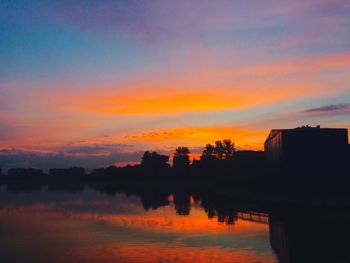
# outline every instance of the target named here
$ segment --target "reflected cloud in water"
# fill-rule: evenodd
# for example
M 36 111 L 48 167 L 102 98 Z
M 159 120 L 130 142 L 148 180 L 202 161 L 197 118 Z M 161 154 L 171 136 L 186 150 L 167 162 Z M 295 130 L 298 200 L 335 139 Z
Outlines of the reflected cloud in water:
M 345 213 L 340 214 L 311 212 L 299 214 L 294 214 L 283 209 L 274 209 L 266 211 L 254 211 L 244 204 L 232 203 L 206 193 L 183 191 L 169 191 L 162 189 L 113 189 L 109 187 L 105 192 L 102 186 L 81 186 L 78 191 L 73 187 L 65 190 L 50 186 L 14 188 L 7 186 L 1 186 L 0 211 L 0 252 L 3 262 L 158 262 L 211 262 L 215 261 L 226 262 L 281 262 L 345 262 L 349 254 L 346 248 L 346 239 L 349 235 L 350 231 L 346 223 L 350 217 Z

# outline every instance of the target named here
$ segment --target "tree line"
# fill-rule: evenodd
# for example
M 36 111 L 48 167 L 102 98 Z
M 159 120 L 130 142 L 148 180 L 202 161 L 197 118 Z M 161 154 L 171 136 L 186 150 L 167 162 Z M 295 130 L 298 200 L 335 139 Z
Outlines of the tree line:
M 113 178 L 118 175 L 124 178 L 142 175 L 150 176 L 169 175 L 173 175 L 186 176 L 190 174 L 197 175 L 206 175 L 231 174 L 234 169 L 235 172 L 252 167 L 257 167 L 256 164 L 261 163 L 262 157 L 262 152 L 247 152 L 237 151 L 234 142 L 228 138 L 223 140 L 218 140 L 213 144 L 207 143 L 200 156 L 199 160 L 194 159 L 191 161 L 191 153 L 188 147 L 182 146 L 176 148 L 172 156 L 161 154 L 155 151 L 146 151 L 143 155 L 140 164 L 130 165 L 123 167 L 110 166 L 105 168 L 98 168 L 87 174 L 84 168 L 79 167 L 63 168 L 54 168 L 49 170 L 50 177 L 57 178 L 64 178 L 81 177 L 87 175 L 93 177 L 106 178 Z M 12 177 L 40 177 L 45 176 L 42 170 L 29 168 L 13 168 L 8 171 L 8 175 Z M 168 163 L 172 158 L 172 166 Z M 245 158 L 237 157 L 240 156 Z
M 200 157 L 200 161 L 205 162 L 216 160 L 231 160 L 234 156 L 236 150 L 234 142 L 229 139 L 225 139 L 222 141 L 220 140 L 216 141 L 214 145 L 210 144 L 206 144 L 205 148 L 202 152 Z M 147 168 L 156 167 L 160 169 L 167 167 L 171 156 L 164 155 L 154 152 L 146 151 L 143 155 L 141 162 L 142 166 Z M 191 163 L 190 158 L 191 153 L 188 147 L 181 146 L 176 148 L 173 157 L 173 168 L 176 170 L 181 171 L 189 167 Z M 192 165 L 197 161 L 193 160 Z

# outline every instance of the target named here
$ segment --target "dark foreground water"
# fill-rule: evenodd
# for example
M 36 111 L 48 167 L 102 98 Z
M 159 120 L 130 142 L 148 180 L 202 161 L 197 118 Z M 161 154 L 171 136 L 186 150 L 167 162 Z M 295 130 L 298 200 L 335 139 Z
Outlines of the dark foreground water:
M 222 206 L 209 198 L 202 200 L 187 193 L 179 193 L 160 198 L 157 193 L 126 196 L 124 193 L 108 194 L 85 187 L 77 192 L 50 190 L 45 186 L 35 191 L 23 191 L 19 189 L 8 189 L 4 184 L 0 190 L 0 263 L 11 262 L 237 262 L 255 263 L 262 262 L 350 262 L 349 222 L 347 213 L 335 214 L 325 211 L 316 215 L 307 213 L 292 215 L 279 212 L 275 215 L 254 211 L 239 211 L 226 204 Z

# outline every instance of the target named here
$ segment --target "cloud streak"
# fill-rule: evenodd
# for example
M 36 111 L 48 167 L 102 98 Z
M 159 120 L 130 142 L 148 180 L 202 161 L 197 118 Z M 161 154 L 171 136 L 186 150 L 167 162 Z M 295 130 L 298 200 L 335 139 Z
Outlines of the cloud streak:
M 336 119 L 337 118 L 345 118 L 343 121 L 343 126 L 344 124 L 348 126 L 350 125 L 349 121 L 346 121 L 346 116 L 350 116 L 350 103 L 341 103 L 339 104 L 335 104 L 329 105 L 313 108 L 308 109 L 304 111 L 303 110 L 303 114 L 313 118 L 315 118 L 319 119 L 323 117 L 332 118 Z
M 124 82 L 117 82 L 108 86 L 93 86 L 85 87 L 84 92 L 80 90 L 55 84 L 52 89 L 44 89 L 40 88 L 24 91 L 23 100 L 19 99 L 18 103 L 25 107 L 32 108 L 36 110 L 51 109 L 55 111 L 123 115 L 147 115 L 185 113 L 245 108 L 314 95 L 316 93 L 326 95 L 340 92 L 349 88 L 343 84 L 350 73 L 350 53 L 285 60 L 279 60 L 267 63 L 257 63 L 243 67 L 213 67 L 204 59 L 192 64 L 183 71 L 162 70 L 151 75 L 135 75 L 135 80 Z M 337 78 L 331 77 L 324 77 L 327 72 L 338 72 Z M 335 85 L 333 89 L 328 88 Z
M 57 168 L 77 166 L 84 167 L 88 169 L 92 169 L 100 167 L 105 167 L 111 165 L 124 165 L 127 163 L 138 163 L 140 160 L 143 153 L 142 151 L 124 151 L 120 145 L 92 145 L 90 146 L 65 147 L 65 146 L 59 148 L 42 150 L 38 149 L 4 149 L 0 150 L 0 167 L 4 170 L 15 167 L 34 167 L 43 169 L 47 171 L 50 168 Z
M 201 127 L 197 127 L 169 128 L 165 129 L 147 130 L 132 133 L 128 133 L 123 136 L 115 136 L 111 135 L 83 140 L 60 146 L 30 146 L 23 148 L 14 148 L 0 149 L 0 167 L 6 170 L 13 167 L 33 167 L 45 169 L 62 167 L 81 166 L 89 169 L 113 165 L 118 165 L 122 166 L 128 163 L 139 163 L 145 150 L 149 150 L 161 152 L 165 154 L 172 155 L 176 147 L 180 145 L 191 147 L 192 157 L 198 157 L 204 146 L 208 143 L 213 143 L 217 140 L 221 139 L 230 138 L 235 142 L 237 147 L 241 149 L 250 149 L 261 150 L 261 143 L 266 136 L 267 131 L 263 130 L 250 130 L 245 127 L 221 127 L 213 126 Z M 105 143 L 101 143 L 105 138 L 109 138 Z
M 342 104 L 329 105 L 315 108 L 312 108 L 304 111 L 305 113 L 309 113 L 328 112 L 341 111 L 346 110 L 350 108 L 350 103 L 344 103 Z

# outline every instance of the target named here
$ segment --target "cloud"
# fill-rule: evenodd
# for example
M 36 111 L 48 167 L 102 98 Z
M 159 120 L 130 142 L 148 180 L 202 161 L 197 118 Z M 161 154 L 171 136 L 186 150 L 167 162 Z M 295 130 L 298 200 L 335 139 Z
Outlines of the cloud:
M 320 107 L 308 109 L 303 112 L 308 113 L 318 113 L 329 112 L 333 112 L 337 111 L 338 112 L 342 112 L 350 108 L 350 103 L 344 103 L 342 104 L 338 104 L 328 105 Z
M 342 104 L 330 105 L 316 108 L 312 108 L 305 111 L 307 112 L 317 112 L 332 111 L 336 111 L 346 109 L 348 109 L 350 105 L 349 103 L 344 103 L 346 104 Z
M 121 1 L 103 0 L 99 1 L 67 0 L 44 2 L 34 0 L 26 5 L 16 0 L 5 4 L 4 20 L 9 27 L 4 43 L 10 60 L 19 76 L 0 83 L 0 148 L 18 148 L 29 146 L 49 146 L 81 141 L 80 145 L 50 152 L 58 158 L 61 154 L 65 157 L 106 159 L 113 154 L 125 155 L 125 149 L 112 150 L 103 143 L 132 143 L 139 146 L 138 150 L 153 148 L 162 149 L 182 144 L 194 147 L 224 137 L 231 137 L 241 145 L 252 145 L 257 149 L 264 139 L 263 132 L 257 135 L 244 131 L 208 128 L 198 129 L 194 126 L 227 125 L 237 126 L 250 121 L 250 130 L 257 121 L 264 128 L 305 122 L 309 119 L 317 119 L 317 123 L 330 122 L 328 116 L 349 113 L 349 108 L 343 109 L 303 110 L 313 107 L 306 103 L 271 124 L 260 120 L 269 112 L 268 118 L 278 118 L 281 112 L 272 110 L 274 105 L 291 104 L 317 96 L 327 97 L 348 91 L 348 77 L 350 73 L 350 55 L 348 48 L 349 4 L 342 0 L 298 1 L 281 2 L 277 0 L 257 1 L 203 0 L 200 5 L 194 1 L 141 0 Z M 59 73 L 62 65 L 66 69 L 75 68 L 69 73 Z M 28 58 L 39 58 L 40 64 L 33 63 Z M 190 118 L 194 115 L 198 116 L 194 122 Z M 56 64 L 52 71 L 45 70 Z M 29 68 L 30 78 L 25 77 Z
M 262 143 L 266 137 L 267 131 L 263 130 L 252 130 L 245 127 L 215 126 L 198 126 L 196 127 L 167 128 L 128 133 L 120 137 L 107 136 L 112 139 L 106 143 L 95 143 L 100 140 L 94 138 L 73 142 L 60 146 L 31 146 L 20 148 L 8 148 L 0 149 L 0 166 L 5 170 L 15 167 L 31 167 L 43 169 L 47 171 L 50 168 L 56 168 L 78 166 L 90 169 L 112 165 L 123 166 L 127 164 L 132 164 L 139 163 L 145 150 L 150 150 L 160 152 L 164 154 L 172 155 L 177 146 L 189 146 L 193 157 L 198 157 L 206 143 L 213 143 L 217 140 L 228 138 L 232 139 L 236 144 L 238 148 L 253 149 L 261 149 Z M 249 147 L 245 147 L 241 145 L 249 145 Z
M 314 96 L 316 92 L 321 95 L 336 94 L 348 88 L 345 84 L 349 73 L 350 53 L 341 53 L 337 54 L 313 56 L 306 58 L 297 58 L 289 60 L 283 59 L 257 63 L 243 67 L 232 66 L 228 67 L 214 67 L 205 59 L 197 61 L 182 71 L 163 70 L 159 72 L 147 75 L 141 74 L 136 74 L 134 80 L 116 82 L 106 86 L 91 85 L 84 88 L 84 92 L 78 89 L 73 89 L 55 84 L 50 89 L 34 88 L 22 91 L 23 96 L 17 99 L 17 105 L 34 110 L 60 112 L 71 112 L 85 114 L 116 115 L 160 115 L 249 108 L 297 98 Z M 333 78 L 330 72 L 337 72 L 337 76 Z M 331 85 L 334 89 L 328 89 Z
M 240 148 L 259 150 L 261 150 L 263 141 L 264 141 L 268 133 L 268 131 L 264 129 L 253 129 L 243 126 L 238 126 L 234 127 L 229 125 L 224 126 L 203 126 L 181 127 L 161 129 L 142 132 L 129 135 L 125 138 L 122 138 L 128 143 L 141 143 L 152 150 L 152 148 L 161 149 L 168 154 L 172 154 L 176 146 L 185 146 L 189 147 L 191 152 L 195 153 L 199 153 L 204 146 L 208 143 L 213 143 L 217 140 L 228 139 L 232 139 L 236 144 Z M 249 145 L 249 147 L 243 147 L 243 145 Z
M 332 0 L 332 9 L 338 12 L 324 14 L 324 10 L 328 5 L 328 1 L 291 1 L 285 4 L 275 0 L 263 1 L 236 1 L 222 0 L 213 2 L 205 0 L 200 2 L 183 0 L 175 1 L 156 0 L 152 1 L 135 0 L 123 1 L 70 1 L 50 1 L 48 5 L 39 1 L 32 8 L 48 21 L 73 27 L 84 32 L 94 30 L 103 31 L 108 34 L 146 40 L 151 42 L 165 40 L 177 40 L 182 37 L 199 37 L 202 32 L 245 29 L 269 27 L 279 25 L 300 24 L 305 27 L 305 18 L 308 18 L 309 24 L 316 24 L 328 17 L 331 22 L 338 16 L 342 17 L 341 10 L 349 7 L 343 0 Z M 22 12 L 16 11 L 19 17 Z M 33 22 L 34 18 L 29 21 Z
M 88 169 L 92 169 L 100 167 L 105 167 L 111 165 L 123 165 L 126 163 L 136 163 L 140 161 L 143 151 L 133 150 L 135 151 L 130 150 L 126 151 L 122 149 L 127 146 L 121 145 L 93 145 L 89 146 L 79 146 L 75 147 L 71 146 L 65 146 L 47 150 L 27 149 L 29 150 L 21 149 L 4 149 L 0 150 L 0 167 L 4 170 L 15 167 L 31 167 L 43 169 L 47 171 L 50 168 L 59 168 L 76 166 L 80 166 Z

